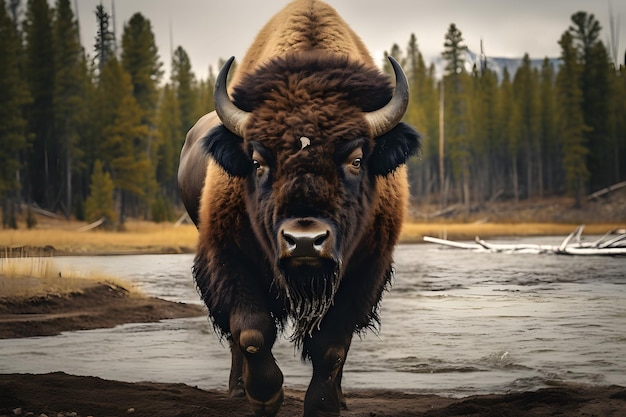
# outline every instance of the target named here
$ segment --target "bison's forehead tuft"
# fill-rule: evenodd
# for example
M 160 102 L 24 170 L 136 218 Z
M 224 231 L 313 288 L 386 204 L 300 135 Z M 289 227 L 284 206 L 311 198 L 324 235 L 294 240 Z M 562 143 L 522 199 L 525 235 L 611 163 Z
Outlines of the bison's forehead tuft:
M 342 108 L 351 107 L 361 112 L 370 112 L 382 107 L 391 99 L 392 87 L 388 76 L 375 67 L 352 61 L 348 57 L 308 52 L 297 52 L 273 59 L 252 73 L 245 76 L 234 90 L 233 96 L 236 106 L 246 111 L 252 112 L 263 107 L 268 107 L 269 112 L 277 113 L 284 112 L 290 115 L 299 113 L 318 113 L 321 120 L 313 121 L 319 124 Z M 308 137 L 308 132 L 304 131 L 302 135 Z M 285 122 L 289 122 L 287 114 Z
M 305 136 L 301 136 L 303 137 L 300 137 L 301 147 L 302 151 L 304 149 L 311 144 L 311 142 L 309 138 Z

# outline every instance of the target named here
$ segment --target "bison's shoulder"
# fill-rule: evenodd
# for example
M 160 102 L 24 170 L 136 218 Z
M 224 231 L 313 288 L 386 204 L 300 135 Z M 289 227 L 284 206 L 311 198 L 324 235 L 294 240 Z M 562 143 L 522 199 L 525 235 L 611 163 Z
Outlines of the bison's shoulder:
M 204 150 L 202 140 L 211 129 L 221 123 L 215 112 L 211 112 L 200 118 L 187 134 L 184 144 L 181 151 L 180 160 L 178 171 L 178 182 L 181 198 L 191 218 L 197 226 L 198 220 L 199 200 L 205 177 L 206 166 L 208 161 L 208 156 Z
M 354 60 L 374 65 L 373 59 L 359 36 L 355 33 L 337 12 L 334 8 L 323 2 L 315 0 L 294 0 L 272 18 L 261 30 L 248 50 L 233 77 L 231 85 L 238 85 L 242 76 L 252 72 L 259 66 L 265 63 L 272 58 L 292 52 L 316 50 L 330 53 L 350 56 Z

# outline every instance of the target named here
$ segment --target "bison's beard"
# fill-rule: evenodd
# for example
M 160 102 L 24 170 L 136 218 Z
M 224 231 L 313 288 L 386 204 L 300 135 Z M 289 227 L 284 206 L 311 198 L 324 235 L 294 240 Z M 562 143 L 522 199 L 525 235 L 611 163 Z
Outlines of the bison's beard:
M 338 265 L 320 270 L 308 270 L 304 268 L 298 268 L 298 271 L 283 271 L 282 277 L 284 292 L 286 298 L 289 314 L 293 319 L 293 333 L 291 337 L 292 341 L 302 342 L 306 336 L 310 337 L 315 330 L 319 330 L 323 319 L 333 304 L 335 295 L 339 285 L 339 270 Z

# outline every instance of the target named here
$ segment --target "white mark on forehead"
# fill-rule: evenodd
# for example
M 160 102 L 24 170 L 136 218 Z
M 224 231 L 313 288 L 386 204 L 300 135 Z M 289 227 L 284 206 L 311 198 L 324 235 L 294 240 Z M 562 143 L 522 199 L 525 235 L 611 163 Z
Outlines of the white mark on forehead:
M 311 142 L 309 138 L 307 137 L 302 137 L 300 138 L 301 146 L 301 150 L 302 150 L 311 144 Z

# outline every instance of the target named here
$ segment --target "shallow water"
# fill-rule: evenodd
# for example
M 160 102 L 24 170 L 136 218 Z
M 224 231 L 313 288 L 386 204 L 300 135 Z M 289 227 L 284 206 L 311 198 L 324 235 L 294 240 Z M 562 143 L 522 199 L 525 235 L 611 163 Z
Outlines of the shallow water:
M 626 385 L 626 258 L 576 257 L 549 255 L 480 253 L 425 244 L 398 246 L 395 254 L 396 276 L 392 290 L 385 294 L 381 309 L 382 327 L 378 335 L 370 332 L 363 337 L 354 339 L 344 373 L 345 389 L 381 388 L 455 396 L 536 389 L 558 382 Z M 0 373 L 20 372 L 39 373 L 56 371 L 128 381 L 182 382 L 204 388 L 226 389 L 230 362 L 228 346 L 218 340 L 205 317 L 146 324 L 128 324 L 111 329 L 71 332 L 52 337 L 0 340 Z M 57 267 L 87 272 L 96 271 L 126 278 L 149 295 L 176 301 L 200 303 L 190 273 L 193 255 L 135 255 L 99 257 L 65 257 L 56 259 Z M 285 375 L 285 385 L 305 389 L 311 374 L 310 365 L 300 363 L 299 352 L 283 337 L 274 348 L 275 356 Z M 523 242 L 558 244 L 561 238 L 519 239 Z

